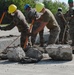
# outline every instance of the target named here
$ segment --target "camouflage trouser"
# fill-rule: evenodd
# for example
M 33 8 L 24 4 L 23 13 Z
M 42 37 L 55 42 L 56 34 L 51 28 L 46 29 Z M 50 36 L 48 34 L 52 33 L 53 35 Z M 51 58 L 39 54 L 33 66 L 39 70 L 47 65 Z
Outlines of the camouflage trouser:
M 71 45 L 72 47 L 73 53 L 74 55 L 74 31 L 73 33 L 74 28 L 72 31 L 70 27 L 70 36 L 72 41 Z
M 69 33 L 70 31 L 70 37 L 72 41 L 72 44 L 70 45 L 74 46 L 74 23 L 72 24 L 70 24 L 70 28 Z
M 20 42 L 21 46 L 24 50 L 24 44 L 26 40 L 27 32 L 23 31 L 22 33 L 21 31 L 21 35 Z
M 74 46 L 74 33 L 70 33 L 71 41 L 72 39 L 72 44 L 70 45 Z
M 44 41 L 43 37 L 43 33 L 44 29 L 39 32 L 40 39 L 40 43 L 42 46 Z M 40 26 L 40 22 L 35 22 L 33 26 L 32 31 L 33 32 Z M 32 45 L 34 45 L 36 38 L 37 34 L 33 35 L 32 34 L 31 39 Z
M 40 44 L 43 45 L 43 31 L 45 30 L 41 30 L 39 33 L 40 39 Z M 32 45 L 34 45 L 36 38 L 37 34 L 33 35 L 32 35 L 31 39 Z
M 50 34 L 48 42 L 48 44 L 55 44 L 59 36 L 60 30 L 60 28 L 58 27 L 53 28 L 55 29 L 50 30 Z
M 61 28 L 61 30 L 59 35 L 59 43 L 64 43 L 64 44 L 67 44 L 68 43 L 68 37 L 69 37 L 69 26 L 66 26 L 66 28 L 65 28 L 65 25 L 63 25 L 59 27 Z M 64 31 L 65 31 L 64 40 L 62 40 L 63 38 Z M 67 29 L 65 30 L 65 29 Z

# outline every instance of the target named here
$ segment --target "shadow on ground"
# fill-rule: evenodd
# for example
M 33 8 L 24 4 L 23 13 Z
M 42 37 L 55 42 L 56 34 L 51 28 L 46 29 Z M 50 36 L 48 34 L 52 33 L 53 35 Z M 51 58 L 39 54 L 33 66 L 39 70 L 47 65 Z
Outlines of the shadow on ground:
M 44 65 L 49 64 L 61 64 L 66 63 L 71 61 L 60 61 L 49 59 L 44 59 L 36 63 L 25 63 L 17 62 L 13 62 L 6 60 L 0 60 L 0 64 L 16 64 L 14 63 L 21 64 L 35 64 L 39 65 L 44 64 Z

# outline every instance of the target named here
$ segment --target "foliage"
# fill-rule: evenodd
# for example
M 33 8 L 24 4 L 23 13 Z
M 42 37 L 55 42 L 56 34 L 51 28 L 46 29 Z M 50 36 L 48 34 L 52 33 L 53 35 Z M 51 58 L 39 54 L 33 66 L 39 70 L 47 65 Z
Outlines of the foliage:
M 35 4 L 34 0 L 0 0 L 0 10 L 4 10 L 7 9 L 10 4 L 15 4 L 18 8 L 19 9 L 23 12 L 24 12 L 24 5 L 28 3 L 29 4 L 30 4 L 33 8 Z
M 40 1 L 38 0 L 0 0 L 0 10 L 6 10 L 10 4 L 15 4 L 18 8 L 19 9 L 23 12 L 24 12 L 24 6 L 25 4 L 29 4 L 33 7 L 35 7 L 35 1 Z M 57 2 L 58 1 L 52 2 L 52 0 L 42 0 L 45 2 L 43 2 L 45 5 L 45 7 L 51 10 L 53 14 L 57 12 L 57 8 L 60 7 L 62 7 L 63 8 L 63 12 L 66 12 L 67 9 L 64 7 L 68 7 L 67 6 L 65 3 Z
M 10 4 L 15 4 L 19 10 L 21 10 L 24 14 L 24 5 L 28 3 L 29 4 L 30 4 L 33 8 L 35 4 L 34 0 L 0 0 L 0 18 L 1 18 L 4 11 L 7 11 Z M 10 23 L 11 19 L 10 21 L 5 17 L 4 17 L 2 22 L 3 24 L 8 23 Z
M 33 8 L 35 5 L 35 1 L 40 1 L 38 0 L 0 0 L 0 10 L 8 8 L 8 7 L 10 4 L 14 4 L 17 5 L 18 8 L 23 12 L 24 12 L 24 5 L 26 4 L 30 4 Z M 64 12 L 68 9 L 64 8 L 68 6 L 64 4 L 66 3 L 56 2 L 58 1 L 52 2 L 52 0 L 44 0 L 44 2 L 42 2 L 46 5 L 44 6 L 49 9 L 54 13 L 56 12 L 58 7 L 62 7 Z
M 47 1 L 44 0 L 43 4 L 44 3 L 46 8 L 50 9 L 54 15 L 57 11 L 58 7 L 62 7 L 64 14 L 66 12 L 68 7 L 65 3 L 57 2 L 58 1 L 52 2 L 52 0 Z

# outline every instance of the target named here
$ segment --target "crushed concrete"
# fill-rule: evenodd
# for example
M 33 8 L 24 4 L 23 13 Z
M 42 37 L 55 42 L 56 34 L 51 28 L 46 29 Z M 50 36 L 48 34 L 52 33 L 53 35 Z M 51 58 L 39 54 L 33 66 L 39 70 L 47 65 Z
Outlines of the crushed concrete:
M 13 61 L 19 61 L 25 57 L 25 53 L 22 49 L 21 47 L 18 47 L 14 48 L 8 48 L 7 56 L 8 60 Z

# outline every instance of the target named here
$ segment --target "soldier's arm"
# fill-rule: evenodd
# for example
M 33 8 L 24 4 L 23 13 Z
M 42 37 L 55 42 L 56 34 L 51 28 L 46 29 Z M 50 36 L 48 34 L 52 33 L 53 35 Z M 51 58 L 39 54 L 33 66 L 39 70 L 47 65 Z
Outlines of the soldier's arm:
M 44 28 L 47 24 L 49 22 L 41 22 L 40 26 L 33 32 L 33 34 L 37 34 L 39 32 L 43 29 L 44 29 Z
M 2 27 L 1 26 L 1 30 L 6 30 L 4 31 L 9 30 L 10 30 L 15 27 L 14 23 L 15 24 L 13 20 L 8 26 Z
M 49 15 L 42 15 L 41 18 L 40 17 L 38 21 L 40 22 L 40 26 L 35 30 L 33 34 L 35 34 L 39 32 L 43 29 L 44 29 L 44 28 L 48 23 L 50 21 L 50 17 L 47 16 Z M 46 19 L 46 17 L 47 17 L 47 18 Z M 44 19 L 41 19 L 42 18 Z
M 30 19 L 32 23 L 32 20 L 35 20 L 38 15 L 36 11 L 33 9 L 29 11 L 28 15 L 29 21 Z

